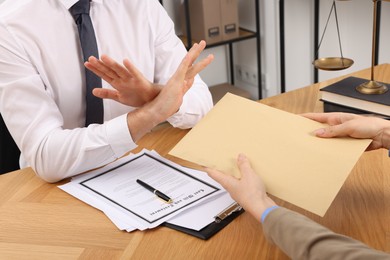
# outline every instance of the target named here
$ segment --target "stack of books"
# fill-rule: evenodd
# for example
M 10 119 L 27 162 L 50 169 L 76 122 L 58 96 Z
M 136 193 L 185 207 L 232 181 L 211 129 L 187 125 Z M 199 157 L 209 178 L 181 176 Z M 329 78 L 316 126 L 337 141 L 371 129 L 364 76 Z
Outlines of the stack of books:
M 390 117 L 390 84 L 380 83 L 388 86 L 389 90 L 382 94 L 363 94 L 357 91 L 356 87 L 363 83 L 367 82 L 367 79 L 352 77 L 348 77 L 344 79 L 321 89 L 321 98 L 320 100 L 324 102 L 324 112 L 344 112 L 360 114 L 372 114 L 384 117 Z

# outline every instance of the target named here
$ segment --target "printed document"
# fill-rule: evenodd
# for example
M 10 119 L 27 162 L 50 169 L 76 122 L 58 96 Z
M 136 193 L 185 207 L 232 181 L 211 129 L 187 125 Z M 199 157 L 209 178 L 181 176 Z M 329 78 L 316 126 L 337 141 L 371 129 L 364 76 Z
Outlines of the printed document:
M 205 213 L 206 209 L 211 207 L 221 209 L 234 202 L 221 186 L 203 173 L 182 167 L 161 157 L 156 152 L 144 151 L 138 154 L 127 156 L 110 165 L 95 171 L 75 177 L 70 183 L 60 186 L 60 188 L 87 203 L 101 210 L 121 229 L 129 231 L 137 229 L 142 230 L 155 227 L 166 221 L 173 220 L 184 225 L 189 221 L 191 209 L 195 208 L 199 211 L 196 215 L 205 215 L 206 222 L 199 222 L 192 220 L 196 229 L 209 224 L 211 219 L 219 212 Z M 168 203 L 160 199 L 153 193 L 136 182 L 137 178 L 169 196 L 173 201 Z M 185 211 L 187 217 L 183 218 L 179 215 Z M 219 201 L 218 207 L 214 206 L 214 201 Z

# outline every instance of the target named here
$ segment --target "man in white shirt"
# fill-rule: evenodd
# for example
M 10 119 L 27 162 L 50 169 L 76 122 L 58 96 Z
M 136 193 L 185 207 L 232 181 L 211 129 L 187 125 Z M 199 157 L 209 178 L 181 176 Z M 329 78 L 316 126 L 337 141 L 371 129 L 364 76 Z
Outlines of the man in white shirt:
M 141 107 L 133 107 L 108 99 L 104 99 L 104 124 L 92 124 L 85 128 L 85 100 L 86 92 L 83 60 L 77 28 L 69 9 L 78 0 L 7 0 L 0 7 L 0 111 L 8 128 L 22 153 L 20 162 L 22 167 L 31 166 L 40 177 L 49 182 L 54 182 L 111 162 L 137 146 L 136 141 L 156 125 L 166 120 L 175 127 L 190 128 L 212 108 L 212 100 L 208 88 L 197 74 L 192 85 L 187 87 L 185 75 L 192 63 L 204 46 L 198 45 L 182 63 L 187 50 L 176 36 L 173 23 L 157 0 L 92 0 L 90 13 L 100 54 L 106 54 L 115 60 L 129 59 L 148 81 L 165 86 L 158 96 L 152 101 Z M 103 80 L 103 89 L 113 89 L 107 82 Z M 178 67 L 176 74 L 169 80 Z

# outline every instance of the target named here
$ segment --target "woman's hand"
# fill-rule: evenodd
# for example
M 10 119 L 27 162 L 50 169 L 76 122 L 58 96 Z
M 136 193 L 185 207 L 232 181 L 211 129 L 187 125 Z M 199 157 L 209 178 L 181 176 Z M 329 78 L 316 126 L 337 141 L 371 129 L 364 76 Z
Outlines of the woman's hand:
M 379 118 L 346 113 L 337 113 L 308 113 L 301 115 L 303 116 L 321 123 L 325 123 L 330 126 L 323 128 L 321 128 L 315 131 L 316 136 L 324 138 L 339 137 L 350 137 L 362 139 L 371 139 L 373 140 L 367 150 L 372 150 L 382 148 L 390 149 L 390 122 L 386 120 Z

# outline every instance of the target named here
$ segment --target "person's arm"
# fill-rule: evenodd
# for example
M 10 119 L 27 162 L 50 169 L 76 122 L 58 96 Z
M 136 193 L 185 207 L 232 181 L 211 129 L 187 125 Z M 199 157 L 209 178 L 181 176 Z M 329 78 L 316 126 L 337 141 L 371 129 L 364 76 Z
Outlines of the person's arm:
M 325 123 L 329 125 L 328 127 L 322 128 L 315 131 L 316 136 L 324 138 L 341 137 L 365 138 L 373 140 L 367 150 L 372 150 L 381 148 L 390 149 L 390 121 L 381 118 L 365 116 L 347 113 L 342 113 L 336 112 L 334 113 L 310 113 L 302 114 L 303 116 L 321 123 Z
M 159 94 L 155 102 L 131 113 L 122 115 L 107 121 L 100 125 L 94 124 L 85 127 L 81 127 L 84 123 L 84 119 L 78 107 L 82 100 L 62 98 L 61 93 L 68 91 L 66 87 L 73 84 L 72 88 L 81 93 L 81 86 L 78 90 L 79 83 L 73 79 L 59 83 L 55 80 L 56 88 L 52 87 L 53 83 L 47 77 L 53 75 L 41 67 L 36 65 L 24 47 L 22 42 L 2 24 L 0 25 L 0 44 L 0 111 L 8 128 L 21 151 L 23 157 L 28 164 L 21 165 L 22 167 L 31 166 L 40 178 L 48 182 L 55 182 L 91 169 L 102 166 L 115 160 L 136 147 L 135 140 L 137 140 L 154 126 L 162 121 L 164 116 L 169 116 L 178 110 L 183 96 L 189 87 L 185 82 L 183 76 L 189 68 L 190 60 L 196 59 L 196 57 L 185 60 L 185 64 L 166 86 L 166 91 Z M 67 68 L 77 74 L 77 68 Z M 76 92 L 75 97 L 81 96 Z M 62 68 L 58 66 L 52 70 Z M 162 104 L 163 99 L 167 101 Z
M 174 25 L 166 11 L 157 0 L 146 1 L 148 6 L 148 13 L 146 14 L 149 19 L 151 31 L 154 36 L 154 44 L 155 66 L 154 83 L 165 85 L 180 63 L 186 52 L 185 47 L 180 39 L 176 36 Z M 179 110 L 166 120 L 173 126 L 180 128 L 192 128 L 213 106 L 213 101 L 208 86 L 204 83 L 199 75 L 196 75 L 194 79 L 193 85 L 184 97 Z
M 93 90 L 93 94 L 98 97 L 112 99 L 125 105 L 138 108 L 128 114 L 128 127 L 134 141 L 136 141 L 156 125 L 164 121 L 177 112 L 182 104 L 185 94 L 193 85 L 194 79 L 197 74 L 211 63 L 214 55 L 210 55 L 195 64 L 195 61 L 199 56 L 206 46 L 205 40 L 199 43 L 195 43 L 189 51 L 176 71 L 164 87 L 148 81 L 137 69 L 130 61 L 125 59 L 122 66 L 109 57 L 104 56 L 99 60 L 91 56 L 85 66 L 111 85 L 114 89 L 97 88 Z
M 117 62 L 107 55 L 102 54 L 99 59 L 93 56 L 89 57 L 87 62 L 84 63 L 85 67 L 87 68 L 112 86 L 114 89 L 104 88 L 97 88 L 93 89 L 93 94 L 97 97 L 103 99 L 110 99 L 128 106 L 135 107 L 140 107 L 154 99 L 158 95 L 161 90 L 162 86 L 157 84 L 154 84 L 144 77 L 142 73 L 131 63 L 129 59 L 125 58 L 122 65 Z
M 280 207 L 270 212 L 265 219 L 263 223 L 263 230 L 264 234 L 268 240 L 276 245 L 285 253 L 293 259 L 307 260 L 314 259 L 330 259 L 335 260 L 364 259 L 390 259 L 390 255 L 381 251 L 375 250 L 360 242 L 349 237 L 335 233 L 304 216 L 284 208 Z
M 123 59 L 123 65 L 120 64 L 107 55 L 102 55 L 99 60 L 95 57 L 91 56 L 85 64 L 86 67 L 111 85 L 114 89 L 102 88 L 97 88 L 93 89 L 93 93 L 96 97 L 104 99 L 110 99 L 132 107 L 140 107 L 152 101 L 160 92 L 163 86 L 158 84 L 153 83 L 146 79 L 138 69 L 127 59 Z M 194 58 L 190 61 L 191 63 L 185 75 L 185 80 L 190 87 L 193 83 L 198 72 L 202 70 L 209 65 L 214 58 L 215 57 L 211 54 L 201 61 L 195 64 Z M 196 50 L 196 54 L 191 57 L 198 57 L 206 46 L 206 41 L 201 41 L 192 46 L 191 50 Z
M 129 113 L 127 118 L 128 122 L 129 130 L 134 141 L 136 141 L 152 129 L 156 125 L 165 121 L 178 111 L 183 102 L 184 96 L 193 86 L 191 78 L 187 77 L 188 73 L 186 72 L 191 71 L 195 75 L 209 64 L 213 60 L 210 56 L 196 64 L 194 62 L 206 45 L 203 44 L 199 45 L 197 44 L 192 47 L 179 66 L 176 72 L 162 88 L 158 95 L 152 100 L 141 107 Z
M 237 201 L 241 206 L 259 221 L 260 221 L 264 212 L 269 208 L 276 206 L 276 203 L 267 195 L 265 186 L 261 178 L 253 170 L 248 159 L 244 154 L 240 154 L 237 159 L 237 164 L 241 174 L 241 178 L 239 180 L 233 176 L 226 173 L 223 173 L 215 169 L 207 168 L 205 169 L 209 176 L 218 182 L 229 192 L 233 199 Z
M 264 184 L 260 176 L 255 173 L 250 164 L 248 159 L 243 155 L 239 155 L 237 163 L 241 173 L 241 178 L 239 179 L 214 169 L 205 168 L 210 177 L 219 182 L 242 207 L 259 221 L 263 224 L 263 231 L 267 239 L 276 245 L 292 259 L 343 259 L 390 259 L 390 255 L 370 248 L 360 242 L 342 235 L 337 234 L 301 215 L 280 207 L 277 207 L 275 202 L 267 195 Z

